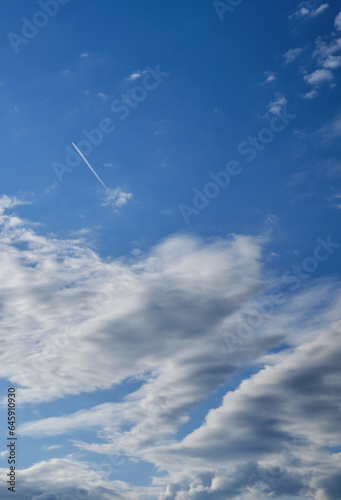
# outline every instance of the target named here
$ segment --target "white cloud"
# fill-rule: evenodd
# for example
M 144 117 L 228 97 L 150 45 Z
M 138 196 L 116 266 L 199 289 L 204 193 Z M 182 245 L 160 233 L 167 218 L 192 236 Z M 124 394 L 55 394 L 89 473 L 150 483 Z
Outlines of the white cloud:
M 315 10 L 313 11 L 312 16 L 313 17 L 315 17 L 324 12 L 329 6 L 329 4 L 325 3 L 323 4 Z
M 297 12 L 292 15 L 295 17 L 302 17 L 309 16 L 309 10 L 307 8 L 303 7 L 301 7 Z
M 314 89 L 302 95 L 303 98 L 306 99 L 311 100 L 317 98 L 319 94 L 317 90 Z
M 329 4 L 328 3 L 324 3 L 320 5 L 317 7 L 317 2 L 314 0 L 307 0 L 309 1 L 305 1 L 300 4 L 298 10 L 292 14 L 289 18 L 289 19 L 294 18 L 304 18 L 309 19 L 314 18 L 318 16 L 324 12 L 325 10 L 329 8 Z
M 287 64 L 288 64 L 294 61 L 303 53 L 304 49 L 299 47 L 300 48 L 291 49 L 284 54 L 285 62 Z
M 147 73 L 146 70 L 141 71 L 141 69 L 130 74 L 126 79 L 126 80 L 130 81 L 134 81 L 140 78 L 146 74 Z
M 313 498 L 317 489 L 326 499 L 337 483 L 338 455 L 329 453 L 327 446 L 338 446 L 340 422 L 340 347 L 338 331 L 340 325 L 341 291 L 339 285 L 325 281 L 301 288 L 292 298 L 292 291 L 273 313 L 265 312 L 262 325 L 250 334 L 231 353 L 227 334 L 236 334 L 242 318 L 253 318 L 254 306 L 263 307 L 267 295 L 262 263 L 263 239 L 236 235 L 207 242 L 179 234 L 162 242 L 149 252 L 127 260 L 104 260 L 79 242 L 40 236 L 25 222 L 14 216 L 2 214 L 1 220 L 1 240 L 0 297 L 2 305 L 2 325 L 8 334 L 3 340 L 0 358 L 0 377 L 20 385 L 20 402 L 46 401 L 111 387 L 132 378 L 140 381 L 140 387 L 119 402 L 108 402 L 67 415 L 21 423 L 18 430 L 21 435 L 42 437 L 72 433 L 80 428 L 97 432 L 96 442 L 73 441 L 77 450 L 128 456 L 127 460 L 149 461 L 165 474 L 155 477 L 150 487 L 136 487 L 110 479 L 93 464 L 80 462 L 71 457 L 42 462 L 20 472 L 21 500 L 30 500 L 49 491 L 61 497 L 62 493 L 74 494 L 76 487 L 89 488 L 97 500 L 122 499 L 197 500 L 254 499 L 264 494 L 274 498 Z M 210 410 L 204 422 L 183 439 L 176 439 L 177 433 L 189 419 L 194 409 L 219 388 L 251 370 L 258 372 L 234 388 L 227 389 L 223 401 Z M 276 354 L 268 354 L 269 349 L 285 343 L 290 347 Z M 7 500 L 7 488 L 1 472 L 0 477 L 1 497 Z
M 335 20 L 335 24 L 334 22 L 335 28 L 339 31 L 341 31 L 341 12 L 336 16 Z
M 108 95 L 105 94 L 100 92 L 99 94 L 98 92 L 98 96 L 102 99 L 105 100 L 105 101 L 110 99 Z
M 0 215 L 4 215 L 5 210 L 19 206 L 30 204 L 30 202 L 22 200 L 19 199 L 14 196 L 10 197 L 6 195 L 5 195 L 0 198 Z
M 318 135 L 322 140 L 323 143 L 328 144 L 341 137 L 341 114 L 339 114 L 334 117 L 327 123 L 318 131 Z
M 318 69 L 313 72 L 313 73 L 304 76 L 304 81 L 308 84 L 315 86 L 319 86 L 325 83 L 331 82 L 334 78 L 333 74 L 330 70 L 326 69 Z
M 264 83 L 270 83 L 276 80 L 276 78 L 275 74 L 270 72 L 266 72 L 265 75 L 266 75 L 266 79 L 265 79 Z
M 98 388 L 109 388 L 130 376 L 140 375 L 151 369 L 158 370 L 162 364 L 166 372 L 172 371 L 172 362 L 164 363 L 181 349 L 184 363 L 194 337 L 197 343 L 196 355 L 207 351 L 205 337 L 210 332 L 211 351 L 216 352 L 216 345 L 225 345 L 220 333 L 221 323 L 240 309 L 257 288 L 260 249 L 257 239 L 241 237 L 231 241 L 219 241 L 208 246 L 192 238 L 178 236 L 165 241 L 154 249 L 151 254 L 130 265 L 118 261 L 104 262 L 80 241 L 54 239 L 37 235 L 25 222 L 14 216 L 3 215 L 1 222 L 3 265 L 1 269 L 0 292 L 2 303 L 2 312 L 8 334 L 3 347 L 6 353 L 0 363 L 0 376 L 25 386 L 21 391 L 21 401 L 51 400 L 70 394 L 92 391 Z M 220 353 L 218 357 L 225 367 L 223 371 L 232 369 L 226 364 L 225 353 Z M 218 364 L 215 354 L 212 361 L 209 356 L 205 364 Z M 234 288 L 226 289 L 226 281 Z M 222 374 L 217 373 L 217 380 L 221 380 Z M 202 304 L 198 315 L 198 304 Z
M 62 446 L 60 445 L 53 445 L 49 446 L 45 445 L 41 448 L 44 450 L 49 451 L 54 451 L 54 450 L 62 448 Z
M 319 64 L 323 65 L 324 63 L 330 56 L 335 54 L 341 50 L 341 38 L 334 38 L 328 43 L 320 37 L 316 41 L 316 48 L 312 56 L 317 58 Z
M 265 75 L 266 77 L 264 83 L 271 83 L 275 81 L 276 79 L 275 73 L 271 73 L 270 71 L 266 71 Z
M 270 113 L 276 115 L 280 114 L 280 113 L 287 103 L 287 101 L 286 97 L 282 94 L 278 92 L 277 92 L 275 96 L 275 99 L 269 103 L 268 108 Z
M 341 56 L 337 56 L 329 55 L 325 61 L 323 62 L 323 66 L 328 69 L 335 69 L 341 66 Z
M 92 497 L 101 500 L 110 500 L 114 498 L 118 500 L 136 500 L 139 498 L 142 500 L 142 496 L 138 495 L 137 488 L 130 485 L 122 481 L 114 480 L 110 481 L 106 479 L 107 470 L 93 464 L 78 461 L 71 457 L 61 459 L 54 459 L 36 464 L 29 468 L 20 470 L 20 500 L 59 500 L 71 498 L 83 499 Z M 9 472 L 5 469 L 0 469 L 0 488 L 2 500 L 9 500 L 15 495 L 7 490 L 6 475 Z M 148 488 L 145 488 L 145 493 L 148 494 Z
M 341 353 L 339 341 L 341 294 L 340 287 L 317 283 L 289 300 L 262 328 L 255 344 L 246 339 L 249 348 L 243 352 L 244 363 L 246 351 L 255 356 L 255 346 L 261 344 L 270 332 L 280 343 L 284 339 L 292 347 L 278 354 L 257 355 L 254 363 L 265 366 L 235 389 L 227 392 L 221 404 L 209 412 L 203 424 L 180 441 L 165 439 L 173 424 L 177 429 L 185 420 L 178 420 L 179 401 L 197 381 L 199 385 L 207 382 L 208 377 L 214 374 L 213 367 L 209 370 L 205 359 L 214 351 L 207 352 L 206 357 L 196 358 L 197 374 L 178 364 L 159 374 L 120 404 L 106 404 L 68 416 L 42 420 L 40 428 L 37 423 L 28 423 L 19 429 L 24 435 L 39 436 L 67 433 L 74 429 L 99 429 L 103 443 L 74 442 L 80 449 L 107 455 L 123 453 L 152 463 L 168 474 L 162 478 L 154 478 L 154 488 L 164 488 L 164 493 L 160 495 L 151 490 L 148 497 L 166 500 L 186 499 L 191 500 L 257 498 L 262 494 L 277 498 L 301 497 L 319 500 L 314 495 L 317 487 L 326 498 L 335 499 L 327 493 L 336 487 L 341 455 L 331 454 L 327 447 L 340 446 L 339 430 L 341 421 L 339 380 L 341 369 L 339 361 Z M 132 425 L 132 431 L 124 431 L 123 426 Z M 324 306 L 321 310 L 321 297 L 325 298 Z M 145 492 L 139 491 L 141 500 Z
M 339 427 L 341 423 L 340 400 L 341 392 L 338 382 L 341 370 L 339 362 L 341 351 L 338 339 L 339 322 L 334 323 L 300 325 L 311 330 L 312 338 L 294 350 L 288 350 L 272 361 L 270 355 L 265 361 L 267 366 L 247 381 L 243 381 L 239 388 L 226 394 L 220 407 L 209 412 L 203 425 L 179 442 L 159 447 L 149 451 L 150 456 L 160 468 L 167 467 L 172 479 L 167 493 L 161 498 L 176 499 L 176 491 L 183 492 L 179 498 L 189 499 L 204 498 L 258 498 L 261 492 L 275 498 L 303 497 L 316 498 L 314 492 L 317 485 L 324 485 L 325 498 L 338 498 L 328 494 L 328 487 L 331 492 L 341 464 L 341 454 L 332 455 L 327 448 L 340 445 Z M 334 303 L 334 312 L 330 311 L 331 321 L 339 306 Z M 206 485 L 199 475 L 208 475 Z M 314 300 L 318 300 L 317 289 Z M 202 496 L 196 496 L 200 491 Z
M 312 55 L 317 61 L 317 68 L 309 74 L 304 75 L 304 79 L 305 83 L 314 87 L 313 91 L 302 94 L 302 98 L 307 99 L 313 99 L 318 95 L 317 88 L 329 82 L 329 88 L 333 88 L 335 87 L 333 71 L 340 67 L 341 67 L 341 56 L 337 53 L 341 51 L 341 38 L 336 36 L 335 32 L 331 32 L 329 36 L 317 38 L 315 43 L 316 47 Z
M 6 450 L 1 452 L 0 453 L 0 459 L 4 460 L 8 453 L 8 451 Z
M 101 204 L 104 206 L 113 206 L 117 208 L 119 208 L 123 206 L 128 203 L 129 200 L 133 197 L 133 193 L 124 192 L 120 187 L 116 187 L 118 188 L 112 189 L 107 188 L 104 202 Z

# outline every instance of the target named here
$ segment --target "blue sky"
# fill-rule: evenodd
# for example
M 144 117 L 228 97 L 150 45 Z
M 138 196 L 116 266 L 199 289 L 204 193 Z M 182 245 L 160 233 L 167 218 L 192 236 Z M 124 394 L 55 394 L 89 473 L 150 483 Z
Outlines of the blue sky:
M 334 500 L 340 497 L 340 344 L 337 332 L 340 322 L 340 137 L 341 2 L 317 0 L 255 3 L 248 0 L 166 2 L 53 0 L 3 2 L 1 20 L 0 124 L 1 314 L 1 415 L 0 484 L 1 498 L 12 498 L 7 489 L 6 418 L 5 399 L 9 385 L 18 388 L 18 460 L 17 495 L 20 500 L 120 499 L 147 500 L 252 500 L 263 495 L 280 500 Z M 82 151 L 99 180 L 84 162 L 71 143 Z

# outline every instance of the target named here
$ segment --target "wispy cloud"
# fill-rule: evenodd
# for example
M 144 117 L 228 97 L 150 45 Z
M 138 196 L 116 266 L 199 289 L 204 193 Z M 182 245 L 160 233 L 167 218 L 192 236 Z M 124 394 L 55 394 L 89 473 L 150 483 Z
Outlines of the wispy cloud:
M 304 51 L 304 49 L 299 47 L 297 48 L 288 50 L 284 55 L 285 60 L 285 64 L 288 64 L 294 62 Z
M 19 199 L 14 196 L 11 197 L 6 195 L 3 195 L 0 199 L 0 215 L 2 215 L 5 211 L 5 210 L 13 208 L 19 206 L 30 204 L 30 202 L 25 200 Z
M 335 24 L 334 22 L 335 28 L 339 31 L 341 31 L 341 12 L 336 16 L 335 20 Z
M 314 0 L 310 0 L 302 2 L 299 6 L 298 10 L 293 13 L 293 14 L 289 16 L 289 19 L 296 18 L 304 18 L 309 19 L 314 18 L 318 16 L 324 12 L 325 10 L 329 8 L 329 4 L 328 3 L 324 3 L 320 5 L 317 7 L 317 2 Z
M 137 70 L 139 71 L 135 71 L 129 75 L 126 79 L 128 81 L 134 81 L 140 78 L 145 75 L 147 74 L 146 70 L 140 71 L 142 70 Z
M 312 90 L 306 93 L 303 93 L 302 96 L 303 99 L 312 100 L 318 97 L 319 96 L 319 92 L 315 89 Z
M 324 144 L 330 144 L 337 139 L 341 138 L 341 114 L 338 114 L 322 127 L 321 127 L 317 133 L 318 137 L 322 140 Z
M 111 98 L 107 95 L 101 92 L 97 94 L 99 95 L 98 96 L 102 99 L 106 101 L 110 99 Z
M 263 83 L 265 84 L 270 83 L 276 81 L 276 77 L 274 73 L 268 71 L 265 73 L 265 77 L 266 77 L 264 82 Z

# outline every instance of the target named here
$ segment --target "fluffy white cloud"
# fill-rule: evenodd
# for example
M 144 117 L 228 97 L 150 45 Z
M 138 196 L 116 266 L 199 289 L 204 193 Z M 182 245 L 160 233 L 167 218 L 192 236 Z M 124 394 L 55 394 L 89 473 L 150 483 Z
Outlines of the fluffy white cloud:
M 323 63 L 324 68 L 333 69 L 340 67 L 341 65 L 341 56 L 337 56 L 329 55 L 325 61 Z
M 329 84 L 329 88 L 335 87 L 334 78 L 335 80 L 334 71 L 341 66 L 341 56 L 338 54 L 341 50 L 341 37 L 332 30 L 329 36 L 319 37 L 316 40 L 315 45 L 315 49 L 312 53 L 312 59 L 315 64 L 315 70 L 304 76 L 304 82 L 309 85 L 316 87 L 311 91 L 302 93 L 301 96 L 304 99 L 314 99 L 319 95 L 318 88 L 325 84 Z M 293 49 L 284 54 L 286 64 L 293 61 L 301 54 L 301 49 Z M 316 16 L 328 7 L 324 4 L 318 8 L 310 11 L 310 18 L 312 13 L 316 12 Z M 338 24 L 338 16 L 335 21 L 336 28 Z M 312 7 L 312 2 L 310 2 L 310 10 Z
M 311 85 L 318 86 L 324 83 L 331 82 L 334 78 L 333 74 L 330 70 L 324 69 L 317 69 L 312 73 L 308 75 L 305 75 L 304 80 L 307 83 Z

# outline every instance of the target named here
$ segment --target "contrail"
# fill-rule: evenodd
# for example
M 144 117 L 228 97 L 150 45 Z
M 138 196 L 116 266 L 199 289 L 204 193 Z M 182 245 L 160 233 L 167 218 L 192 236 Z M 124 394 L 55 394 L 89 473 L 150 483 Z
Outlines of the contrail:
M 111 192 L 111 189 L 107 187 L 92 167 L 88 161 L 76 145 L 72 142 L 72 144 L 75 149 L 90 169 L 107 192 Z M 126 218 L 133 229 L 140 239 L 142 240 L 142 239 L 135 227 L 129 218 L 125 213 L 121 207 L 117 206 L 117 210 Z
M 72 141 L 72 144 L 78 153 L 90 169 L 96 177 L 101 184 L 106 190 L 108 189 L 101 179 L 95 171 L 91 166 L 90 164 L 82 153 L 74 143 Z

